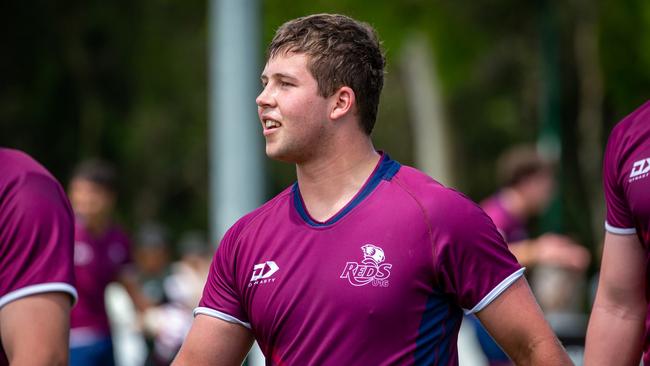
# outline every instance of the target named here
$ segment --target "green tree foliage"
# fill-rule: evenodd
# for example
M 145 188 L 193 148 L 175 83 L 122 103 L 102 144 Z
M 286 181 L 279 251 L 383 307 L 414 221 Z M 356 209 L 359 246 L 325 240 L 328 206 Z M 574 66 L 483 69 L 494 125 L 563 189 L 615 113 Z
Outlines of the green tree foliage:
M 65 184 L 78 160 L 96 155 L 112 161 L 119 167 L 121 188 L 120 213 L 128 227 L 148 219 L 160 219 L 178 228 L 205 227 L 207 211 L 206 70 L 206 3 L 202 1 L 163 1 L 67 2 L 63 4 L 41 1 L 25 1 L 4 3 L 0 17 L 3 28 L 1 35 L 6 52 L 0 62 L 3 78 L 0 84 L 0 144 L 25 150 L 41 161 Z
M 177 229 L 207 226 L 207 2 L 170 0 L 57 2 L 28 0 L 3 3 L 0 13 L 1 38 L 5 51 L 0 59 L 0 144 L 25 150 L 43 162 L 64 183 L 80 158 L 100 156 L 116 162 L 121 173 L 121 217 L 132 228 L 146 219 L 157 218 Z M 601 184 L 582 172 L 578 148 L 583 137 L 576 124 L 584 94 L 579 87 L 581 75 L 576 58 L 576 24 L 585 16 L 587 7 L 596 14 L 599 55 L 597 62 L 602 73 L 604 99 L 600 109 L 601 148 L 612 124 L 646 100 L 650 76 L 650 3 L 644 0 L 556 1 L 479 0 L 468 2 L 449 0 L 409 0 L 399 1 L 355 0 L 267 0 L 263 2 L 263 45 L 269 41 L 276 27 L 290 18 L 317 12 L 345 13 L 373 24 L 383 39 L 388 58 L 387 79 L 374 138 L 377 146 L 407 164 L 414 162 L 410 118 L 398 62 L 405 39 L 416 33 L 427 35 L 434 53 L 446 111 L 453 138 L 453 163 L 458 187 L 478 201 L 496 189 L 494 169 L 495 157 L 513 143 L 537 141 L 542 123 L 546 81 L 543 40 L 550 35 L 557 82 L 557 114 L 562 139 L 563 209 L 564 226 L 586 242 L 593 242 L 583 210 L 591 200 L 580 187 Z M 276 193 L 295 179 L 292 166 L 271 163 L 269 195 Z M 551 14 L 550 21 L 542 16 L 544 9 Z

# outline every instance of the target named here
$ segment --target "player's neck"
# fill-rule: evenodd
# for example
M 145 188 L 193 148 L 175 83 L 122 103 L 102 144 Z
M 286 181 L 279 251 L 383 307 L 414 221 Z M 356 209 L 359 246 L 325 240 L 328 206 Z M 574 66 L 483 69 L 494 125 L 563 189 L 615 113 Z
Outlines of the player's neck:
M 380 156 L 374 149 L 369 138 L 367 143 L 347 145 L 345 149 L 339 149 L 327 156 L 322 156 L 312 162 L 297 165 L 297 178 L 302 198 L 309 213 L 314 219 L 323 222 L 332 217 L 351 201 L 362 187 L 378 163 Z
M 87 230 L 94 236 L 98 237 L 102 235 L 108 230 L 110 226 L 112 221 L 110 217 L 95 217 L 97 218 L 88 219 L 84 220 L 85 225 Z

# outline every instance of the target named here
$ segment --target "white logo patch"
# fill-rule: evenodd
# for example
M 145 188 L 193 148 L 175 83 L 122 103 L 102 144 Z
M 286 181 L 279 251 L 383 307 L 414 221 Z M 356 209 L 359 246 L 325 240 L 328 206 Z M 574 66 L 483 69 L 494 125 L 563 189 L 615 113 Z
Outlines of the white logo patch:
M 364 257 L 361 263 L 353 262 L 347 262 L 340 278 L 347 278 L 350 283 L 354 286 L 364 286 L 371 282 L 373 286 L 388 287 L 389 285 L 388 279 L 393 264 L 385 263 L 385 254 L 382 248 L 376 246 L 371 244 L 366 244 L 361 247 Z
M 634 162 L 629 178 L 629 182 L 632 182 L 644 178 L 648 176 L 650 172 L 650 158 L 647 158 Z
M 269 278 L 272 276 L 279 270 L 279 266 L 273 261 L 265 261 L 267 262 L 254 265 L 253 272 L 252 276 L 249 283 L 249 286 L 267 283 L 275 281 L 275 278 Z

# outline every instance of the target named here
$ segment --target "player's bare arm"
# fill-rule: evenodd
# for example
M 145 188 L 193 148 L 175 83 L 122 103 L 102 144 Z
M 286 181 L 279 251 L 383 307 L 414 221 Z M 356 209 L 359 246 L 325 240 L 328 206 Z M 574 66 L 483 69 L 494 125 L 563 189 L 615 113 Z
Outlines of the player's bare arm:
M 227 322 L 223 320 L 209 316 L 198 314 L 194 320 L 192 327 L 172 365 L 175 366 L 209 366 L 240 366 L 251 347 L 253 342 L 253 335 L 248 329 L 241 325 Z
M 117 281 L 122 285 L 131 299 L 135 307 L 138 312 L 144 312 L 153 305 L 146 297 L 143 293 L 138 283 L 134 273 L 128 268 L 121 271 L 118 275 Z
M 0 309 L 0 332 L 3 346 L 7 354 L 9 362 L 12 366 L 47 366 L 68 365 L 69 315 L 72 301 L 70 294 L 55 292 L 29 296 L 10 302 Z
M 647 304 L 645 298 L 646 278 L 645 274 L 646 260 L 645 252 L 636 235 L 618 235 L 607 232 L 605 239 L 599 284 L 588 328 L 586 344 L 585 365 L 638 365 L 642 353 L 644 325 Z
M 523 266 L 532 266 L 538 264 L 545 264 L 558 265 L 562 267 L 582 272 L 589 265 L 590 259 L 590 255 L 587 249 L 563 235 L 548 233 L 534 239 L 527 239 L 507 244 L 509 249 Z
M 555 335 L 545 320 L 531 292 L 526 280 L 522 277 L 514 283 L 503 293 L 484 309 L 476 314 L 485 327 L 516 365 L 572 365 L 572 363 Z

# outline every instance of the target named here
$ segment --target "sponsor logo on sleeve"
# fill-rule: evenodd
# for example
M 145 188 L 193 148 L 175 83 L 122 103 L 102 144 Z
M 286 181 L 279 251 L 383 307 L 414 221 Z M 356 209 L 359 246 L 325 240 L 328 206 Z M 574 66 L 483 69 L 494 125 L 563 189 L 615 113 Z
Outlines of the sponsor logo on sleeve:
M 386 258 L 383 249 L 371 244 L 366 244 L 361 247 L 364 259 L 360 262 L 347 262 L 341 275 L 340 278 L 347 279 L 352 286 L 364 286 L 368 284 L 381 287 L 388 287 L 389 283 L 390 271 L 393 265 L 385 262 Z
M 273 261 L 266 261 L 266 262 L 254 265 L 253 269 L 253 273 L 248 285 L 248 287 L 255 285 L 270 283 L 275 282 L 276 278 L 271 277 L 279 270 L 279 266 Z
M 647 158 L 634 162 L 629 178 L 630 183 L 634 181 L 648 177 L 650 173 L 650 158 Z

